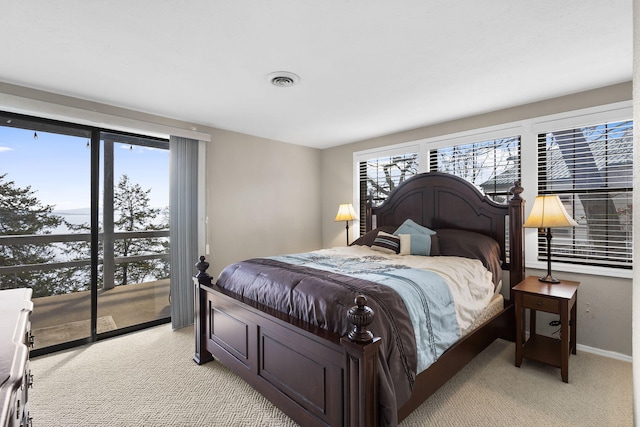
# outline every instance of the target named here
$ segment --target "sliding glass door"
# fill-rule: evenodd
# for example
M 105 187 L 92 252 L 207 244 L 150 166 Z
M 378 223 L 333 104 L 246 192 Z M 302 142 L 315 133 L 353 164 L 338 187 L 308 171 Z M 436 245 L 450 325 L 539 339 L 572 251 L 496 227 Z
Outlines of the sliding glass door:
M 100 137 L 103 144 L 103 172 L 101 177 L 103 220 L 102 256 L 104 260 L 99 278 L 98 309 L 98 330 L 125 328 L 170 317 L 169 266 L 169 154 L 167 142 L 120 134 L 104 133 Z
M 93 128 L 0 112 L 0 289 L 30 287 L 34 291 L 32 325 L 36 337 L 35 354 L 61 349 L 144 326 L 169 321 L 169 299 L 168 142 L 152 138 L 108 132 Z
M 48 123 L 34 122 L 13 116 L 2 116 L 0 123 L 0 176 L 1 197 L 0 218 L 0 284 L 1 288 L 28 287 L 33 288 L 34 314 L 31 319 L 37 347 L 47 347 L 91 336 L 91 284 L 88 276 L 78 275 L 74 272 L 89 269 L 89 260 L 74 259 L 71 249 L 77 245 L 88 244 L 88 237 L 83 230 L 74 227 L 76 223 L 89 215 L 90 199 L 90 150 L 88 146 L 91 136 L 89 130 Z

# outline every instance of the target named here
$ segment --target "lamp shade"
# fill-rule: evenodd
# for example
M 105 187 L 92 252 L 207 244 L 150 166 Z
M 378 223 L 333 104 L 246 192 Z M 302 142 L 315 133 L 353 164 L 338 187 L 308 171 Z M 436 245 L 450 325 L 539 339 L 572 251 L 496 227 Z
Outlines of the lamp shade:
M 357 219 L 356 213 L 352 204 L 340 204 L 337 214 L 334 221 L 349 221 Z
M 557 195 L 543 195 L 536 197 L 530 214 L 523 226 L 529 228 L 547 228 L 572 227 L 578 225 L 574 219 L 566 211 L 560 199 Z

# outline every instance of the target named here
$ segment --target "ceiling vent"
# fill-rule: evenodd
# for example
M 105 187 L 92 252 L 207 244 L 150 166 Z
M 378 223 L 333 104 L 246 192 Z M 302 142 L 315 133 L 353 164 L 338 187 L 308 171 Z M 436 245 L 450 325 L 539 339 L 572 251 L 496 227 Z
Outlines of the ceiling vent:
M 296 84 L 300 81 L 300 77 L 294 73 L 283 71 L 278 71 L 268 74 L 266 77 L 269 82 L 273 85 L 277 87 L 290 87 Z

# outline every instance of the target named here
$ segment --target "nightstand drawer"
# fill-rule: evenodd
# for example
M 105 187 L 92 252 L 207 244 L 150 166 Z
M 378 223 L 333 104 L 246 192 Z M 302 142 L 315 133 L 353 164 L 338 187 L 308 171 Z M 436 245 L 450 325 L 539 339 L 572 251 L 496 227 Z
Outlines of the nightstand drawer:
M 552 313 L 559 313 L 559 301 L 554 298 L 546 297 L 537 295 L 523 294 L 522 297 L 522 304 L 523 308 L 527 308 Z

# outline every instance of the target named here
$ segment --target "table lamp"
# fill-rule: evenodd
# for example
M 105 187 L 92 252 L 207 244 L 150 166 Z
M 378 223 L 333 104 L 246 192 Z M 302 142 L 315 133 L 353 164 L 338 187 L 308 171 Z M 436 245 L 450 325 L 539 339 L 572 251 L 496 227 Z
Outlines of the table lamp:
M 569 227 L 578 226 L 576 222 L 566 211 L 560 199 L 557 195 L 542 195 L 536 197 L 531 211 L 528 218 L 523 226 L 527 228 L 531 228 L 546 229 L 547 251 L 547 275 L 539 278 L 539 281 L 549 283 L 558 283 L 561 281 L 553 277 L 551 273 L 551 228 Z
M 349 221 L 357 219 L 356 213 L 352 204 L 348 203 L 349 204 L 340 204 L 337 214 L 334 221 L 338 222 L 339 221 L 346 221 L 346 231 L 347 247 L 349 244 L 349 236 L 348 232 L 349 226 Z

